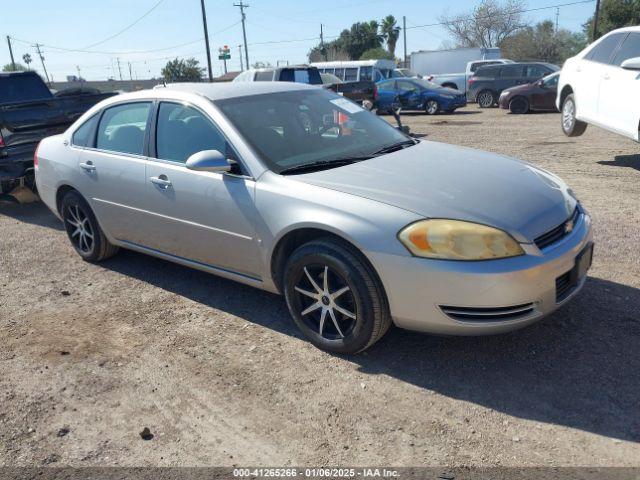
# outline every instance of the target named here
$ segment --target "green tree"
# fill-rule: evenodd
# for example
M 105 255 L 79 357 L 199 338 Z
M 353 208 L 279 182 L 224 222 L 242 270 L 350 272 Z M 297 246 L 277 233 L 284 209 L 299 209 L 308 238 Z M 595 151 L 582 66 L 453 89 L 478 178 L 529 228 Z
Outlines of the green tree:
M 640 0 L 602 0 L 599 13 L 599 17 L 597 38 L 615 29 L 627 26 L 631 26 L 640 24 Z M 584 31 L 590 43 L 593 39 L 593 16 L 584 25 Z
M 15 67 L 10 63 L 3 66 L 2 71 L 5 72 L 13 72 L 26 71 L 27 69 L 26 67 L 21 64 L 16 62 Z
M 32 62 L 33 61 L 31 56 L 29 53 L 25 53 L 22 58 L 26 65 L 26 69 L 29 70 L 30 70 L 30 65 Z
M 381 33 L 386 43 L 387 49 L 390 54 L 392 58 L 395 58 L 395 53 L 397 42 L 399 38 L 400 32 L 400 28 L 401 27 L 397 26 L 395 17 L 392 15 L 387 15 L 382 21 L 380 28 Z
M 394 60 L 396 57 L 382 47 L 377 47 L 368 50 L 363 53 L 359 60 L 370 60 L 385 59 Z
M 574 33 L 564 29 L 559 29 L 556 33 L 554 23 L 548 20 L 539 23 L 532 27 L 526 27 L 503 41 L 500 45 L 503 57 L 519 61 L 543 61 L 562 65 L 566 59 L 576 54 L 586 46 L 586 39 L 582 33 Z
M 378 48 L 382 46 L 384 39 L 383 35 L 379 33 L 379 25 L 377 21 L 372 20 L 367 22 L 358 22 L 353 24 L 350 29 L 343 30 L 338 38 L 329 43 L 325 43 L 325 50 L 327 54 L 327 59 L 332 60 L 356 60 L 360 58 L 365 51 L 374 48 Z M 310 61 L 319 61 L 324 60 L 324 56 L 321 47 L 318 45 L 309 51 L 309 57 Z
M 175 60 L 169 61 L 161 71 L 161 73 L 165 80 L 169 82 L 196 82 L 201 80 L 205 69 L 199 66 L 199 61 L 192 57 L 185 60 L 176 58 Z

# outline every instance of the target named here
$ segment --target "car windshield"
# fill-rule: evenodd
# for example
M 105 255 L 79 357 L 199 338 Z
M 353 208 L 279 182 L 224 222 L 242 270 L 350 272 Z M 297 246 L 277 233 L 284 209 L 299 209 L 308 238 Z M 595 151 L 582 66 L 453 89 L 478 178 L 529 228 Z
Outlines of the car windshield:
M 332 162 L 337 166 L 344 161 L 370 158 L 395 145 L 406 143 L 410 138 L 381 119 L 348 100 L 324 89 L 308 89 L 238 97 L 214 101 L 216 105 L 261 157 L 269 169 L 277 173 L 302 169 L 307 165 L 326 165 Z

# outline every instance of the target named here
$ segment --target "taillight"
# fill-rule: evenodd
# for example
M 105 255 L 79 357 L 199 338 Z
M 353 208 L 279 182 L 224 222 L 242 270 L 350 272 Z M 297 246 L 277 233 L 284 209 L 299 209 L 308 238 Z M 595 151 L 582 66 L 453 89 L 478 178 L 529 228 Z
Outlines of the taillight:
M 0 147 L 4 147 L 5 146 L 3 137 L 1 131 L 0 132 Z
M 472 78 L 471 76 L 468 80 L 468 86 L 471 86 L 473 84 L 474 80 L 473 76 Z
M 34 168 L 37 168 L 38 166 L 38 151 L 40 146 L 40 142 L 39 142 L 35 150 L 34 155 L 34 159 L 33 164 L 34 162 Z

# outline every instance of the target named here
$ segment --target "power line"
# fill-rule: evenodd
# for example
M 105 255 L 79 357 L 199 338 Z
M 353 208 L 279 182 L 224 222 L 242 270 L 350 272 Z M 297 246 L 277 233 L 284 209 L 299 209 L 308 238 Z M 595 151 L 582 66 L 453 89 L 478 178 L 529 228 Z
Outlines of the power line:
M 592 3 L 597 0 L 582 0 L 573 2 L 553 5 L 528 9 L 514 10 L 509 12 L 505 12 L 505 15 L 509 15 L 518 14 L 557 8 L 581 4 Z M 407 29 L 431 27 L 448 25 L 458 23 L 469 20 L 480 19 L 488 19 L 493 17 L 495 15 L 488 15 L 481 17 L 472 17 L 468 16 L 463 18 L 454 19 L 449 21 L 420 25 L 408 26 Z
M 164 0 L 159 0 L 158 2 L 141 16 L 132 23 L 116 33 L 98 42 L 92 44 L 82 48 L 89 49 L 107 42 L 120 35 L 128 30 L 137 24 L 155 10 L 158 6 L 164 2 Z

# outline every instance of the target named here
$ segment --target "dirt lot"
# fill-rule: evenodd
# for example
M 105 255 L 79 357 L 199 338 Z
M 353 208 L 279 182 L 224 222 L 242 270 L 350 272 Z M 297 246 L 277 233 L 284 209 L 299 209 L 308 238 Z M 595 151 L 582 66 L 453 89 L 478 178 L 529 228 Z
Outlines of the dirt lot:
M 73 252 L 59 223 L 42 205 L 0 206 L 0 465 L 312 465 L 456 466 L 461 465 L 629 465 L 640 466 L 640 157 L 638 144 L 591 127 L 582 138 L 569 139 L 561 135 L 557 113 L 514 117 L 500 110 L 482 111 L 472 106 L 456 114 L 433 117 L 407 114 L 406 123 L 425 138 L 517 156 L 563 176 L 593 214 L 597 247 L 594 266 L 585 289 L 574 302 L 538 325 L 511 334 L 481 338 L 441 338 L 394 330 L 366 354 L 345 359 L 320 352 L 299 337 L 279 297 L 135 253 L 125 252 L 99 266 L 85 263 Z M 145 442 L 138 433 L 147 426 L 155 437 Z

